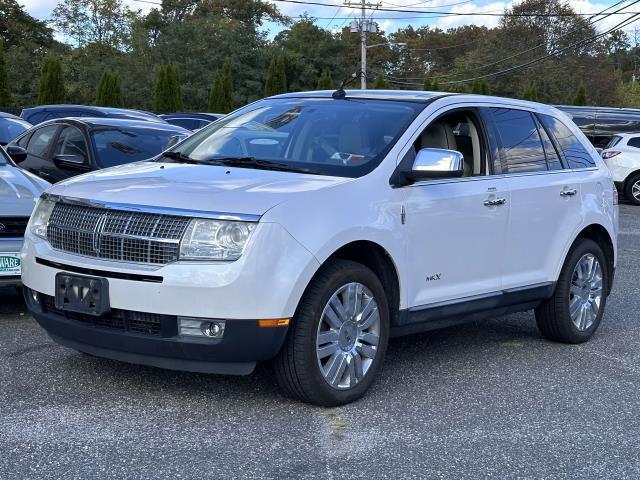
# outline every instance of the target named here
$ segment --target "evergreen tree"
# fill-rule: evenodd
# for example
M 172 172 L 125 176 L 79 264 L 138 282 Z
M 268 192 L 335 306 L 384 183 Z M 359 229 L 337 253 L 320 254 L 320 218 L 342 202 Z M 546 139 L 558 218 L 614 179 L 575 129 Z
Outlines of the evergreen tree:
M 154 107 L 157 112 L 175 112 L 182 109 L 181 89 L 179 71 L 177 65 L 169 63 L 160 67 L 156 82 Z
M 220 72 L 216 71 L 212 77 L 212 85 L 209 96 L 208 109 L 209 112 L 222 113 L 226 113 L 224 110 L 226 106 L 224 79 Z
M 167 70 L 166 65 L 161 65 L 158 71 L 155 88 L 154 103 L 154 108 L 156 112 L 161 113 L 166 113 L 170 112 L 169 100 L 167 97 L 168 93 L 167 74 Z
M 586 91 L 584 83 L 581 81 L 577 91 L 576 95 L 573 100 L 573 105 L 579 106 L 583 106 L 587 104 Z
M 437 79 L 434 79 L 432 83 L 431 84 L 430 89 L 435 92 L 440 91 L 440 87 Z
M 373 85 L 373 89 L 387 89 L 389 88 L 389 84 L 381 73 L 376 78 Z
M 4 44 L 0 39 L 0 107 L 6 107 L 10 106 L 12 102 L 11 97 L 11 92 L 7 76 L 6 65 L 4 57 Z
M 97 96 L 96 103 L 98 106 L 113 107 L 117 107 L 121 108 L 123 105 L 123 98 L 121 80 L 120 76 L 114 73 L 109 70 L 105 70 L 100 79 L 97 90 Z
M 432 84 L 431 80 L 427 77 L 425 77 L 423 85 L 423 90 L 426 91 L 432 91 Z
M 231 112 L 234 108 L 235 103 L 234 100 L 234 83 L 231 65 L 228 58 L 223 65 L 222 72 L 222 77 L 224 89 L 224 108 L 219 112 L 223 113 L 227 113 Z
M 473 83 L 472 86 L 471 93 L 474 94 L 480 94 L 481 92 L 481 83 L 480 81 L 476 79 Z
M 269 66 L 265 83 L 265 89 L 264 93 L 265 97 L 287 92 L 287 86 L 285 64 L 284 56 L 282 55 L 272 59 Z
M 333 81 L 331 76 L 329 72 L 328 71 L 324 71 L 320 77 L 319 77 L 317 85 L 316 90 L 329 90 L 333 88 Z
M 52 104 L 63 103 L 65 100 L 65 89 L 61 62 L 57 57 L 49 56 L 44 59 L 40 75 L 38 99 L 38 104 Z

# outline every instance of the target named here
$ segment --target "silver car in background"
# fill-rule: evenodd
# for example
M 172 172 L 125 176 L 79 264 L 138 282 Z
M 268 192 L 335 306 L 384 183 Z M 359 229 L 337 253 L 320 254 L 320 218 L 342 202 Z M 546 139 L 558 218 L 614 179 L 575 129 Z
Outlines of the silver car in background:
M 36 201 L 44 190 L 51 186 L 48 182 L 30 173 L 18 168 L 11 160 L 2 147 L 0 147 L 0 287 L 9 286 L 20 286 L 21 266 L 20 254 L 25 230 Z

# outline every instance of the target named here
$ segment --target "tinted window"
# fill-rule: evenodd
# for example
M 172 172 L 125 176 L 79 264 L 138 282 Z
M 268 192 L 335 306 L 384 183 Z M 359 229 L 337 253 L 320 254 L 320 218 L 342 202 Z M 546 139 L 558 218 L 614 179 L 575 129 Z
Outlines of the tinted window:
M 68 126 L 63 128 L 56 142 L 54 149 L 53 155 L 79 155 L 86 159 L 87 157 L 87 148 L 83 134 L 77 127 Z
M 180 133 L 173 130 L 168 130 L 157 128 L 135 127 L 125 128 L 107 128 L 93 131 L 91 135 L 95 146 L 97 156 L 96 160 L 99 166 L 103 168 L 148 159 L 155 156 L 165 149 L 172 138 Z
M 175 118 L 177 119 L 172 119 L 168 120 L 169 123 L 191 130 L 195 129 L 198 122 L 199 121 L 191 119 L 185 118 Z
M 627 145 L 636 148 L 640 148 L 640 137 L 635 137 L 628 140 Z
M 32 134 L 30 133 L 28 133 L 15 143 L 19 146 L 23 148 L 27 148 L 26 147 Z
M 44 121 L 46 116 L 47 116 L 47 112 L 45 111 L 40 111 L 42 112 L 37 112 L 30 115 L 25 119 L 34 125 L 38 124 Z
M 540 115 L 539 117 L 542 123 L 545 127 L 555 139 L 565 157 L 568 168 L 587 168 L 595 165 L 594 160 L 580 141 L 572 132 L 568 127 L 559 120 L 554 117 L 546 115 Z
M 304 169 L 310 173 L 348 177 L 358 177 L 370 172 L 379 164 L 406 128 L 424 107 L 422 103 L 406 101 L 389 101 L 362 99 L 337 100 L 325 98 L 287 98 L 283 99 L 267 99 L 250 105 L 198 132 L 181 144 L 180 151 L 196 160 L 207 161 L 222 157 L 242 157 L 251 156 L 261 160 L 286 164 L 291 167 Z
M 538 129 L 546 155 L 548 168 L 550 170 L 559 170 L 563 169 L 562 163 L 557 151 L 550 138 L 543 126 L 537 122 Z
M 545 153 L 536 124 L 532 116 L 528 111 L 499 108 L 491 108 L 498 136 L 500 161 L 502 173 L 513 173 L 543 171 L 547 170 Z
M 28 153 L 40 157 L 44 157 L 46 154 L 49 147 L 49 143 L 54 135 L 58 128 L 58 125 L 49 125 L 36 130 L 31 136 L 26 149 Z
M 613 136 L 609 142 L 604 148 L 606 149 L 614 147 L 617 144 L 621 141 L 622 137 L 618 136 Z
M 0 144 L 4 144 L 8 143 L 27 130 L 32 127 L 29 123 L 22 120 L 15 119 L 9 118 L 0 118 Z

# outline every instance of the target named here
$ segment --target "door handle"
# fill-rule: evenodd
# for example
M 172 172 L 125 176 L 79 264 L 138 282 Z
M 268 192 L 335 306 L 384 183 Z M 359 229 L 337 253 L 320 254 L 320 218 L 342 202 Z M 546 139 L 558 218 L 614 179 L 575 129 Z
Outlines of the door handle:
M 560 195 L 563 197 L 575 196 L 577 193 L 577 189 L 567 189 L 562 191 L 561 190 Z
M 489 199 L 484 202 L 484 205 L 488 207 L 498 206 L 506 204 L 506 199 L 504 198 L 497 198 L 495 199 Z

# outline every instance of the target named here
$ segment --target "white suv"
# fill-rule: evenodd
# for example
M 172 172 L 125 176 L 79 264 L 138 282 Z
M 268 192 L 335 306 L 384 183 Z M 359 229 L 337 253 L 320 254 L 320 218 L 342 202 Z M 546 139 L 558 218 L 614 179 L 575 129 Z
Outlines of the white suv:
M 640 205 L 640 133 L 631 133 L 627 134 L 618 134 L 612 137 L 611 141 L 606 146 L 601 155 L 612 174 L 613 179 L 619 191 L 623 193 L 628 201 L 636 205 Z
M 253 103 L 210 125 L 155 159 L 83 175 L 53 186 L 41 201 L 31 219 L 22 254 L 26 301 L 33 315 L 55 341 L 82 352 L 128 362 L 197 372 L 249 374 L 258 362 L 273 360 L 279 385 L 291 396 L 318 405 L 340 405 L 361 397 L 379 372 L 390 336 L 426 331 L 476 317 L 533 309 L 544 338 L 575 344 L 589 339 L 600 323 L 616 266 L 617 198 L 611 175 L 594 148 L 566 116 L 552 107 L 513 99 L 422 92 L 350 91 L 285 94 Z

